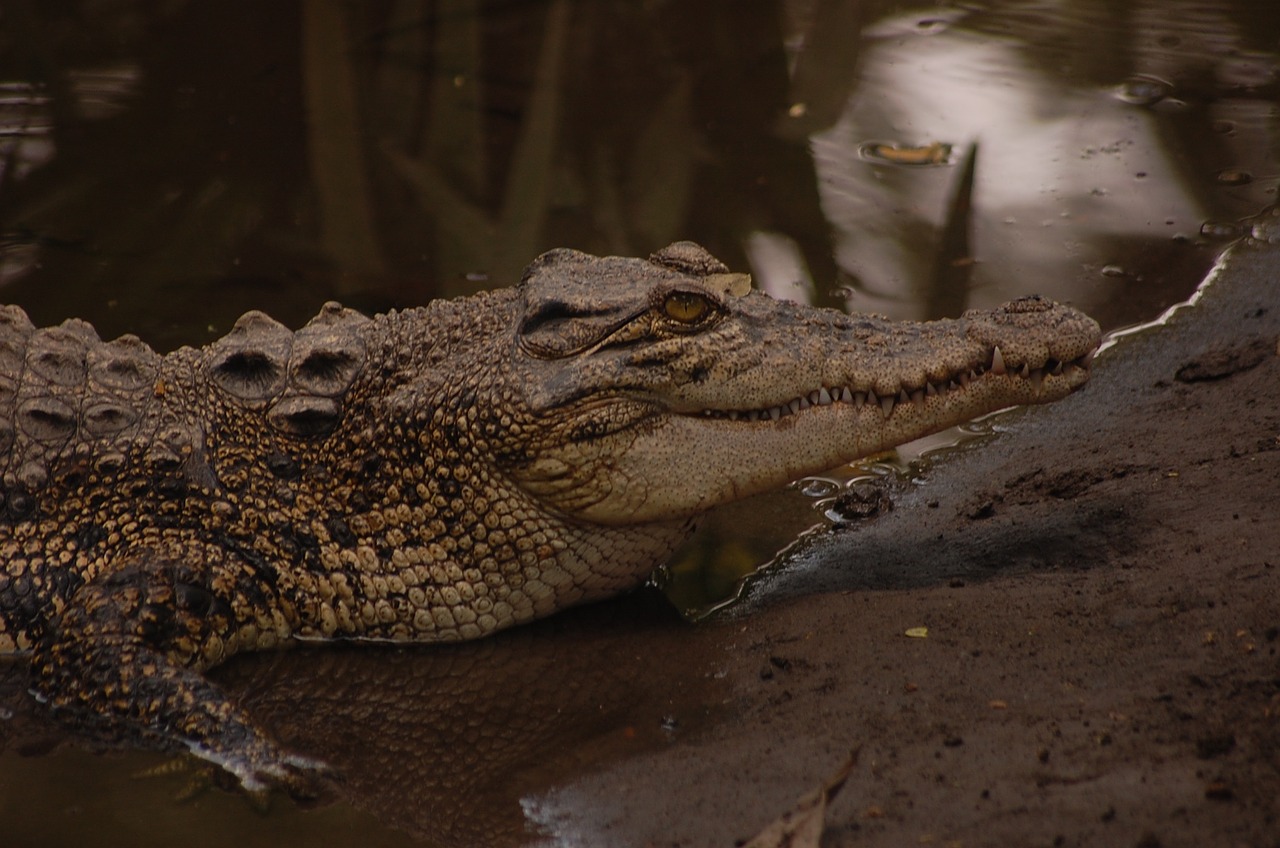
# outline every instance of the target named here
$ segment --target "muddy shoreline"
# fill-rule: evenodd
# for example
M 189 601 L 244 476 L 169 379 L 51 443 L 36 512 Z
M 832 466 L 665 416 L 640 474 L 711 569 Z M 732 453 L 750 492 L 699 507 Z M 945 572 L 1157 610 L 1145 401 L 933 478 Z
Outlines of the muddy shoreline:
M 868 524 L 824 537 L 787 569 L 759 582 L 730 620 L 695 628 L 682 652 L 686 662 L 708 661 L 733 689 L 733 718 L 722 719 L 696 743 L 622 761 L 545 796 L 543 814 L 558 845 L 729 845 L 750 835 L 837 769 L 850 749 L 860 748 L 860 765 L 830 810 L 823 845 L 1275 846 L 1280 824 L 1280 250 L 1243 247 L 1234 253 L 1197 303 L 1176 313 L 1166 325 L 1125 338 L 1101 357 L 1091 386 L 1058 405 L 1022 411 L 1001 423 L 998 437 L 933 467 L 920 484 L 893 493 L 894 509 Z M 927 626 L 925 639 L 904 635 Z

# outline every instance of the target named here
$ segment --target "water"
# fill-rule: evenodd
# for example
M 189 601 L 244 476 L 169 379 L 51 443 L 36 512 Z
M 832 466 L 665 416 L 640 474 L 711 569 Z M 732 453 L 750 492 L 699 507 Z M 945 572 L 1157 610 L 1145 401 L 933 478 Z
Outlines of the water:
M 40 325 L 83 316 L 108 337 L 132 331 L 162 348 L 209 341 L 254 307 L 297 327 L 333 297 L 367 310 L 414 304 L 512 282 L 536 253 L 561 244 L 597 253 L 643 255 L 677 238 L 696 239 L 774 296 L 923 320 L 1037 291 L 1081 306 L 1113 331 L 1148 321 L 1190 296 L 1224 246 L 1239 238 L 1276 241 L 1280 7 L 1252 2 L 1000 2 L 924 5 L 851 0 L 640 4 L 447 0 L 350 5 L 330 0 L 272 3 L 45 3 L 17 0 L 0 9 L 0 299 L 22 305 Z M 831 499 L 854 480 L 913 473 L 917 460 L 960 437 L 956 432 L 717 513 L 663 577 L 669 596 L 692 616 L 732 597 L 742 578 L 825 528 Z M 0 831 L 33 840 L 72 809 L 134 844 L 165 842 L 84 799 L 121 785 L 142 754 L 107 760 L 68 753 L 36 760 L 18 758 L 11 742 L 0 762 Z M 568 770 L 688 732 L 688 716 L 663 731 L 664 706 L 656 722 L 622 712 L 564 747 L 582 754 Z M 149 789 L 115 805 L 143 819 L 176 816 L 186 830 L 232 837 L 224 804 L 173 808 Z M 352 820 L 368 839 L 405 840 L 368 819 L 426 838 L 370 800 Z M 241 833 L 268 834 L 252 815 Z M 645 727 L 636 743 L 623 729 Z

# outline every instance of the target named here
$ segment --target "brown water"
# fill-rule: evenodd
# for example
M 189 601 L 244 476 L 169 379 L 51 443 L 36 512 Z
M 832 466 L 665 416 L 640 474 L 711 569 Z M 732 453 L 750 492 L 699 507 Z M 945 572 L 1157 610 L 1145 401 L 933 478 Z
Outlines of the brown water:
M 24 306 L 39 324 L 86 317 L 107 337 L 133 331 L 163 349 L 218 337 L 243 310 L 261 308 L 296 327 L 332 297 L 373 310 L 514 282 L 524 262 L 553 245 L 639 256 L 680 237 L 698 240 L 773 295 L 911 318 L 939 317 L 1035 291 L 1082 306 L 1112 330 L 1150 319 L 1191 292 L 1227 242 L 1247 235 L 1274 199 L 1280 168 L 1280 8 L 1271 3 L 1158 0 L 910 4 L 843 0 L 636 3 L 428 0 L 166 3 L 12 0 L 0 7 L 0 299 Z M 265 819 L 215 793 L 179 807 L 154 782 L 127 779 L 148 757 L 16 756 L 29 739 L 1 723 L 0 822 L 4 845 L 62 844 L 91 829 L 106 843 L 171 844 L 177 832 L 215 844 L 318 844 L 316 834 L 358 833 L 369 844 L 397 844 L 422 831 L 360 799 L 305 816 L 280 803 Z M 667 590 L 680 607 L 695 611 L 731 594 L 738 580 L 823 521 L 824 499 L 872 468 L 851 468 L 717 515 L 667 577 Z M 582 761 L 626 752 L 593 742 Z M 924 448 L 917 444 L 895 458 L 899 468 Z M 640 720 L 621 710 L 618 728 Z

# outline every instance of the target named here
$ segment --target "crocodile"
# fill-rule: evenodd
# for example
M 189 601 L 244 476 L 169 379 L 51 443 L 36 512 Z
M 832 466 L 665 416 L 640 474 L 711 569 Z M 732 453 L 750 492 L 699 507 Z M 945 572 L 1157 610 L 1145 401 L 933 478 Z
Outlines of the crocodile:
M 160 355 L 133 335 L 105 342 L 82 320 L 38 330 L 18 307 L 0 308 L 0 652 L 28 657 L 32 692 L 61 720 L 113 742 L 189 751 L 228 771 L 245 790 L 306 792 L 324 768 L 276 743 L 204 672 L 238 653 L 327 641 L 414 643 L 469 640 L 641 585 L 666 560 L 707 510 L 1005 407 L 1060 399 L 1087 382 L 1099 325 L 1077 310 L 1034 296 L 950 319 L 915 324 L 772 299 L 693 242 L 677 242 L 642 260 L 555 249 L 533 260 L 516 286 L 371 317 L 331 303 L 296 333 L 259 312 L 248 312 L 217 342 Z

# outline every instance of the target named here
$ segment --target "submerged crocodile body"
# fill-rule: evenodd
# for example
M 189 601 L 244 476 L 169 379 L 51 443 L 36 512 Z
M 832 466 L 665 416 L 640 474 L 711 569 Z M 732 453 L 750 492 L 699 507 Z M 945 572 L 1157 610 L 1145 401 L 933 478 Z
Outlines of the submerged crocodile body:
M 103 343 L 83 321 L 37 330 L 16 307 L 0 311 L 0 653 L 29 653 L 34 690 L 56 713 L 122 740 L 187 748 L 231 771 L 248 788 L 304 785 L 314 766 L 279 749 L 201 672 L 238 652 L 309 640 L 442 641 L 469 639 L 637 586 L 679 545 L 706 510 L 1007 406 L 1059 399 L 1085 382 L 1099 327 L 1074 310 L 1035 297 L 922 325 L 772 301 L 697 246 L 686 241 L 642 261 L 554 250 L 531 263 L 519 286 L 370 319 L 331 304 L 297 333 L 258 313 L 249 313 L 218 343 L 161 356 L 131 336 Z

